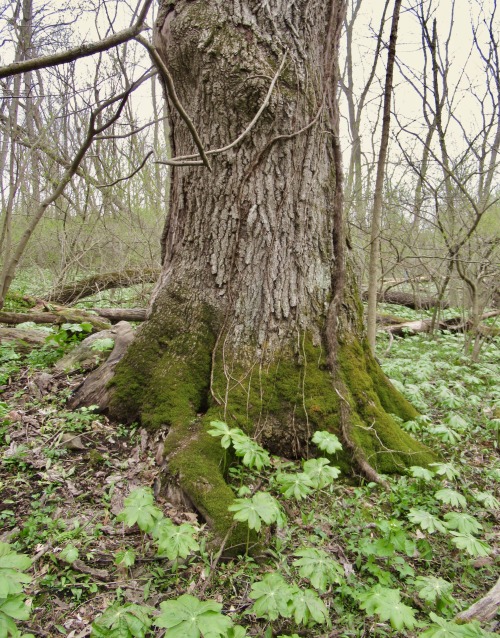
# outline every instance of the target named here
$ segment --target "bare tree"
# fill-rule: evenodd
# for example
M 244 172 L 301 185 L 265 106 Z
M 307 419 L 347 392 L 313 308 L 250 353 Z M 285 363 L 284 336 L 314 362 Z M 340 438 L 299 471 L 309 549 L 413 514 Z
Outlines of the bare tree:
M 395 58 L 401 0 L 395 0 L 393 13 L 386 74 L 383 110 L 382 129 L 379 154 L 377 165 L 377 171 L 371 220 L 371 234 L 368 281 L 367 338 L 373 355 L 375 350 L 376 326 L 377 297 L 380 250 L 380 234 L 385 168 L 389 142 L 391 110 Z

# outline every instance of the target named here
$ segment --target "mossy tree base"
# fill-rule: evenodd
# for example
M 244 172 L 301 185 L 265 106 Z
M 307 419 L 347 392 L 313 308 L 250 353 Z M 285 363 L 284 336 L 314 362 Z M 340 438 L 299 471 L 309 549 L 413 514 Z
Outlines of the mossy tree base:
M 346 275 L 341 162 L 339 143 L 340 118 L 336 95 L 338 53 L 346 2 L 273 2 L 271 7 L 231 0 L 196 0 L 173 2 L 161 1 L 153 40 L 199 135 L 207 149 L 227 148 L 224 152 L 210 154 L 211 172 L 196 163 L 172 170 L 169 214 L 162 239 L 163 257 L 162 274 L 153 294 L 152 314 L 117 368 L 110 411 L 122 420 L 140 419 L 146 427 L 169 427 L 166 445 L 168 472 L 222 538 L 233 523 L 227 511 L 234 495 L 226 483 L 223 449 L 206 432 L 211 419 L 220 419 L 242 428 L 273 453 L 293 459 L 315 454 L 309 443 L 315 430 L 328 430 L 344 436 L 347 450 L 339 461 L 346 471 L 371 464 L 381 472 L 401 471 L 407 465 L 424 464 L 433 458 L 429 451 L 404 434 L 388 414 L 416 415 L 386 381 L 359 341 L 362 332 L 353 278 Z M 190 156 L 193 152 L 192 133 L 174 107 L 168 109 L 174 156 Z M 237 545 L 241 530 L 235 529 L 227 544 Z
M 165 303 L 157 303 L 155 313 L 143 327 L 117 369 L 112 385 L 111 413 L 119 419 L 131 421 L 139 418 L 147 428 L 168 426 L 169 430 L 165 445 L 169 481 L 175 481 L 194 507 L 212 527 L 218 538 L 224 538 L 232 524 L 232 517 L 227 509 L 235 497 L 225 480 L 226 456 L 218 441 L 207 433 L 211 420 L 220 420 L 241 428 L 274 454 L 293 459 L 317 455 L 309 442 L 315 430 L 327 430 L 343 437 L 341 422 L 341 401 L 348 405 L 349 427 L 352 439 L 365 460 L 378 471 L 385 473 L 401 472 L 410 465 L 426 465 L 436 459 L 431 452 L 400 429 L 391 413 L 407 421 L 418 413 L 392 386 L 364 346 L 353 338 L 340 343 L 338 355 L 340 384 L 336 385 L 327 367 L 324 349 L 305 333 L 283 342 L 278 352 L 269 353 L 249 346 L 230 348 L 216 337 L 219 326 L 217 312 L 203 304 L 194 304 L 178 292 L 163 297 Z M 333 460 L 346 472 L 360 473 L 346 445 L 346 450 Z M 240 527 L 233 530 L 228 545 L 241 549 L 246 541 L 246 530 Z

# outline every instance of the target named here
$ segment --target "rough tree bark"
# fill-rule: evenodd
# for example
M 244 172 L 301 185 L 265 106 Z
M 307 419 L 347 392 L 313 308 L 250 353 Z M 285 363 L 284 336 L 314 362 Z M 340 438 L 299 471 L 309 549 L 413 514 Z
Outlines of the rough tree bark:
M 218 442 L 206 433 L 210 420 L 221 419 L 245 429 L 272 452 L 294 459 L 314 452 L 308 443 L 315 429 L 335 431 L 345 443 L 344 466 L 374 478 L 377 471 L 392 472 L 429 462 L 434 455 L 399 429 L 390 413 L 407 420 L 417 413 L 388 383 L 362 337 L 362 310 L 345 257 L 342 212 L 342 180 L 336 96 L 338 47 L 344 10 L 344 0 L 247 0 L 179 0 L 163 2 L 155 28 L 155 45 L 173 77 L 180 100 L 188 110 L 207 150 L 225 146 L 244 131 L 261 105 L 286 52 L 286 62 L 269 105 L 251 133 L 228 152 L 211 156 L 212 171 L 196 166 L 173 170 L 170 209 L 164 240 L 164 268 L 154 292 L 150 315 L 117 368 L 110 393 L 109 412 L 120 419 L 138 419 L 148 428 L 169 427 L 165 450 L 169 476 L 222 537 L 232 522 L 227 510 L 234 494 L 224 480 L 224 457 Z M 177 157 L 193 153 L 192 137 L 175 110 L 170 108 L 173 153 Z

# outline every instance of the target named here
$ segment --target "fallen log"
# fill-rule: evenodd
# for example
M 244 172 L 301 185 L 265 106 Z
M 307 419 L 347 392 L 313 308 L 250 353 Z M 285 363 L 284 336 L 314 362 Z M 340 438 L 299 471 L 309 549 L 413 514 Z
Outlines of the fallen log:
M 492 621 L 500 609 L 500 578 L 499 578 L 493 588 L 483 597 L 467 609 L 458 614 L 457 620 L 462 623 L 470 622 L 476 620 L 483 622 Z
M 82 311 L 76 311 L 73 309 L 65 309 L 65 311 L 47 312 L 29 312 L 25 313 L 5 312 L 0 312 L 0 323 L 11 325 L 18 325 L 27 322 L 32 322 L 36 324 L 53 324 L 60 325 L 66 323 L 81 323 L 86 322 L 91 324 L 94 331 L 107 330 L 110 326 L 109 322 L 104 320 L 98 316 L 89 314 Z
M 0 327 L 0 344 L 4 345 L 5 344 L 15 343 L 16 347 L 16 350 L 23 352 L 31 350 L 33 346 L 40 345 L 44 343 L 47 336 L 46 332 L 40 330 L 30 329 L 24 329 Z
M 128 269 L 121 271 L 102 273 L 55 288 L 46 295 L 46 299 L 62 305 L 71 305 L 82 299 L 99 293 L 108 290 L 119 288 L 126 288 L 135 285 L 145 283 L 155 283 L 159 276 L 161 270 L 154 268 L 145 268 L 141 269 Z
M 116 323 L 120 321 L 142 322 L 146 320 L 147 313 L 147 309 L 143 308 L 92 308 L 91 310 L 112 323 Z
M 401 305 L 415 310 L 426 309 L 430 309 L 435 307 L 440 304 L 438 299 L 430 296 L 418 297 L 411 293 L 389 290 L 386 291 L 378 294 L 377 297 L 378 302 L 380 302 Z M 446 309 L 450 307 L 449 302 L 441 301 L 440 306 L 442 309 Z M 363 299 L 367 299 L 368 291 L 363 291 Z
M 432 322 L 431 318 L 423 320 L 407 321 L 395 324 L 389 325 L 385 321 L 379 329 L 389 333 L 395 336 L 403 336 L 408 332 L 416 334 L 426 333 L 431 330 Z M 466 332 L 474 328 L 472 320 L 465 321 L 460 317 L 454 317 L 447 320 L 440 321 L 435 324 L 435 330 L 447 330 L 451 332 Z M 496 336 L 500 333 L 500 329 L 498 328 L 481 324 L 475 328 L 480 333 L 486 336 Z M 500 316 L 500 310 L 486 313 L 481 317 L 481 321 L 493 317 Z
M 94 326 L 96 330 L 103 330 L 109 328 L 109 324 L 115 324 L 121 321 L 141 322 L 146 320 L 147 310 L 142 308 L 94 308 L 90 309 L 93 314 L 84 311 L 61 307 L 47 311 L 37 311 L 38 305 L 36 309 L 24 313 L 4 312 L 0 312 L 0 323 L 4 323 L 10 325 L 16 325 L 27 322 L 32 322 L 38 324 L 54 324 L 90 322 Z

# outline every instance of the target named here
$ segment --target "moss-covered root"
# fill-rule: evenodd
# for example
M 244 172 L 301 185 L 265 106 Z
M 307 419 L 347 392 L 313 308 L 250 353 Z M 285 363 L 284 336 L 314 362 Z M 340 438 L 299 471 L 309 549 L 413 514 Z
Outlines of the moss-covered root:
M 213 315 L 209 308 L 201 304 L 195 305 L 179 292 L 167 295 L 156 306 L 154 314 L 140 332 L 117 368 L 113 383 L 110 410 L 114 416 L 126 421 L 140 418 L 144 426 L 151 428 L 169 427 L 165 446 L 167 469 L 165 480 L 179 488 L 184 500 L 188 500 L 211 526 L 220 542 L 232 526 L 232 518 L 227 509 L 234 499 L 234 494 L 224 480 L 224 452 L 219 443 L 210 436 L 198 415 L 206 410 L 208 401 L 212 350 L 214 346 L 216 328 Z M 226 542 L 227 546 L 240 547 L 246 543 L 246 529 L 234 528 Z
M 358 341 L 353 340 L 342 344 L 339 350 L 339 363 L 342 380 L 348 391 L 346 399 L 349 403 L 351 421 L 350 430 L 354 442 L 363 452 L 364 459 L 380 473 L 397 473 L 412 465 L 426 466 L 437 459 L 436 455 L 424 445 L 413 438 L 399 427 L 392 415 L 395 415 L 406 421 L 416 417 L 418 413 L 412 405 L 397 392 L 368 351 L 367 347 L 363 347 Z
M 224 479 L 226 457 L 219 440 L 214 438 L 207 433 L 207 418 L 196 420 L 183 426 L 178 426 L 171 429 L 165 442 L 165 450 L 169 475 L 167 479 L 176 482 L 182 492 L 210 526 L 216 537 L 216 543 L 225 542 L 224 555 L 233 555 L 245 552 L 248 541 L 247 528 L 241 524 L 235 525 L 228 507 L 234 502 L 234 494 Z

